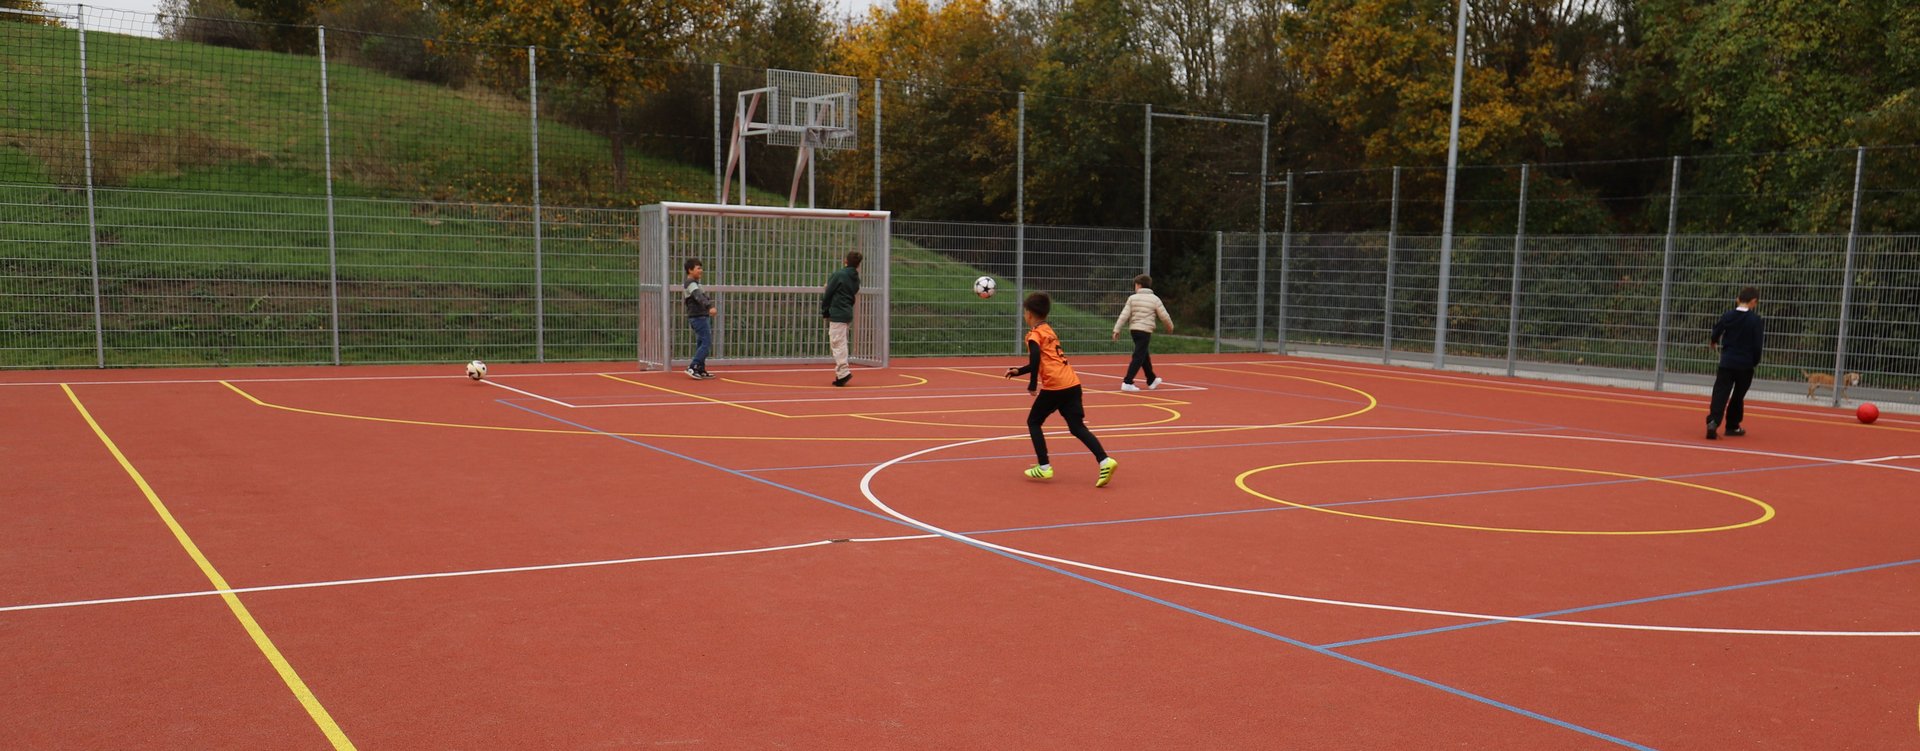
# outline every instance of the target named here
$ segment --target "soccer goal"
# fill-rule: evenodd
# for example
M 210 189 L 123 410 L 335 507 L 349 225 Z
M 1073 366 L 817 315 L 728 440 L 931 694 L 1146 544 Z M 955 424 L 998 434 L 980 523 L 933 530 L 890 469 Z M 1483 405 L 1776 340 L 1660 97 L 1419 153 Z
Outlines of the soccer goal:
M 862 252 L 861 281 L 849 343 L 850 362 L 885 367 L 889 359 L 890 216 L 888 212 L 680 203 L 662 203 L 641 208 L 639 222 L 638 362 L 643 369 L 671 369 L 690 360 L 695 346 L 684 313 L 684 262 L 697 258 L 705 268 L 702 284 L 712 296 L 719 313 L 713 319 L 713 350 L 708 358 L 720 363 L 832 363 L 827 331 L 819 306 L 824 287 L 850 250 Z

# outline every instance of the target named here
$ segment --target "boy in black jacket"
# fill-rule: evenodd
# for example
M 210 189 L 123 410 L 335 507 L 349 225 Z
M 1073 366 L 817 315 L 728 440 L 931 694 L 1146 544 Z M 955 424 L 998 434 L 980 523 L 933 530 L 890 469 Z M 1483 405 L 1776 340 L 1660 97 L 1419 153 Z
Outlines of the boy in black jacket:
M 704 270 L 700 260 L 689 258 L 683 263 L 687 276 L 683 285 L 685 310 L 689 325 L 695 334 L 696 347 L 685 373 L 691 378 L 703 380 L 715 377 L 705 370 L 705 363 L 711 349 L 711 318 L 718 312 L 711 298 L 700 283 Z
M 1706 439 L 1718 439 L 1717 431 L 1724 415 L 1727 436 L 1743 436 L 1744 397 L 1750 386 L 1763 351 L 1765 330 L 1764 319 L 1753 310 L 1757 305 L 1757 289 L 1748 286 L 1739 293 L 1736 308 L 1725 312 L 1711 330 L 1709 348 L 1719 347 L 1721 352 L 1707 420 Z

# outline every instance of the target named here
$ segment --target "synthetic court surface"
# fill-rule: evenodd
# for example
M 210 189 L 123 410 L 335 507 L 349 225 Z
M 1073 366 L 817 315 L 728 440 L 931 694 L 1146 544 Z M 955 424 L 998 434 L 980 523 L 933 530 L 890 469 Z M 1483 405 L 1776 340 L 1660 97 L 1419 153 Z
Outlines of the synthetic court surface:
M 738 368 L 707 382 L 620 365 L 496 365 L 488 382 L 469 382 L 450 366 L 0 373 L 0 512 L 0 749 L 346 749 L 827 748 L 1002 749 L 1920 749 L 1920 421 L 1891 414 L 1870 427 L 1839 411 L 1801 404 L 1749 404 L 1748 437 L 1702 440 L 1702 397 L 1245 354 L 1162 358 L 1161 390 L 1118 393 L 1119 358 L 1078 358 L 1092 428 L 1121 464 L 1111 487 L 1093 488 L 1094 462 L 1055 418 L 1053 481 L 1029 482 L 1024 383 L 998 377 L 1015 358 L 898 361 L 833 389 L 827 368 Z

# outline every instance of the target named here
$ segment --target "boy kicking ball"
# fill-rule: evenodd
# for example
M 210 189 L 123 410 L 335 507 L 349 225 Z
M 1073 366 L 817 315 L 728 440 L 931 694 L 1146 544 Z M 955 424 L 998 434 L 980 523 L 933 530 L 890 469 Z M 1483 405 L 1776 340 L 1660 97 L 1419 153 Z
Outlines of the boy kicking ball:
M 1044 292 L 1034 292 L 1023 300 L 1023 316 L 1030 329 L 1025 339 L 1028 350 L 1028 363 L 1023 367 L 1006 369 L 1005 377 L 1011 379 L 1021 375 L 1029 376 L 1028 392 L 1035 395 L 1026 423 L 1039 462 L 1024 472 L 1026 477 L 1036 480 L 1052 479 L 1053 475 L 1042 425 L 1051 414 L 1058 411 L 1067 423 L 1071 433 L 1082 442 L 1098 461 L 1097 487 L 1105 487 L 1110 481 L 1118 462 L 1106 454 L 1098 440 L 1086 426 L 1081 383 L 1065 356 L 1057 336 L 1047 319 L 1051 308 L 1051 298 Z

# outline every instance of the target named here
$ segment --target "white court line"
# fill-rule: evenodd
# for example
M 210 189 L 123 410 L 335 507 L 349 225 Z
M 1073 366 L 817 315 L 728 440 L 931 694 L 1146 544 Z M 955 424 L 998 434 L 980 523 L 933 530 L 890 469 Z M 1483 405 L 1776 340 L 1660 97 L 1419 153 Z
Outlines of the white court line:
M 1869 459 L 1856 460 L 1861 463 L 1869 463 L 1911 459 L 1920 459 L 1920 455 L 1897 455 L 1893 456 L 1888 456 Z
M 568 406 L 579 408 L 633 407 L 722 406 L 748 404 L 770 404 L 860 401 L 866 402 L 900 400 L 931 399 L 993 398 L 1028 397 L 1024 391 L 1007 393 L 866 397 L 841 397 L 741 400 L 728 400 L 724 402 L 695 401 L 594 404 L 569 404 Z
M 1577 395 L 1629 398 L 1681 406 L 1698 406 L 1702 397 L 1649 391 L 1619 386 L 1615 389 L 1581 388 L 1541 382 L 1537 379 L 1521 375 L 1510 378 L 1493 375 L 1478 378 L 1447 372 L 1416 368 L 1385 366 L 1371 366 L 1324 360 L 1309 359 L 1304 363 L 1281 361 L 1272 361 L 1265 364 L 1294 365 L 1309 365 L 1377 375 L 1402 372 L 1439 381 L 1450 381 L 1482 385 L 1488 385 L 1490 379 L 1520 382 L 1519 387 L 1549 392 L 1564 392 Z M 1845 417 L 1843 412 L 1821 411 L 1775 402 L 1756 402 L 1749 407 L 1787 414 L 1820 417 Z M 1882 418 L 1892 422 L 1914 423 L 1896 417 L 1890 418 L 1883 414 Z
M 481 382 L 487 385 L 525 395 L 564 407 L 575 408 L 578 406 L 567 402 L 552 398 L 528 391 L 498 383 L 491 380 L 482 379 Z
M 498 574 L 571 569 L 663 561 L 732 556 L 793 550 L 839 543 L 878 542 L 931 539 L 938 535 L 925 534 L 887 537 L 830 539 L 789 545 L 722 551 L 539 565 L 339 580 L 136 596 L 8 606 L 0 607 L 0 613 L 109 604 L 167 600 L 249 593 L 306 589 Z
M 897 511 L 878 498 L 871 488 L 872 479 L 890 466 L 935 452 L 988 442 L 1019 438 L 1019 434 L 955 442 L 906 453 L 875 466 L 863 476 L 859 487 L 869 503 L 885 513 L 909 525 L 963 543 L 999 551 L 1022 558 L 1142 580 L 1257 597 L 1361 609 L 1422 614 L 1477 621 L 1485 620 L 1555 626 L 1622 630 L 1716 634 L 1835 637 L 1920 637 L 1920 631 L 1836 631 L 1699 627 L 1564 620 L 1500 615 L 1340 600 L 1226 586 L 1149 574 L 1052 556 L 990 542 L 935 526 Z M 1396 427 L 1319 425 L 1299 426 L 1266 425 L 1168 426 L 1186 430 L 1213 428 L 1363 430 L 1472 435 L 1492 435 L 1652 446 L 1780 457 L 1920 472 L 1920 469 L 1752 450 L 1654 441 L 1544 433 Z

